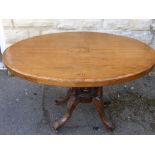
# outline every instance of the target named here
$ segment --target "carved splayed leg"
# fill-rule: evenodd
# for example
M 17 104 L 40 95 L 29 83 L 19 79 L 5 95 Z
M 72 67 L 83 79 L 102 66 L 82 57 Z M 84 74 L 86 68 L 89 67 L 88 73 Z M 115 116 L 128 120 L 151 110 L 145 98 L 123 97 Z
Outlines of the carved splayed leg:
M 67 109 L 63 117 L 62 117 L 58 120 L 54 122 L 53 126 L 55 130 L 56 130 L 66 123 L 69 118 L 71 117 L 72 113 L 76 107 L 79 102 L 78 98 L 74 97 L 76 96 L 71 96 L 67 103 Z
M 114 125 L 110 122 L 109 122 L 104 113 L 104 104 L 101 98 L 97 97 L 95 98 L 93 98 L 93 103 L 95 104 L 96 108 L 97 111 L 103 124 L 109 129 L 112 130 L 114 129 Z

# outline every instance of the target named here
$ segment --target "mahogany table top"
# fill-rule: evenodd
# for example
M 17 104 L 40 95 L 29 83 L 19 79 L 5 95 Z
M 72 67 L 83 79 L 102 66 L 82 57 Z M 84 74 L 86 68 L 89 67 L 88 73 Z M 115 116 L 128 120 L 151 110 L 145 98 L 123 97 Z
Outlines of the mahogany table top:
M 64 33 L 59 33 L 51 34 L 40 36 L 35 37 L 18 42 L 6 49 L 3 55 L 3 61 L 7 68 L 16 75 L 23 78 L 31 81 L 45 84 L 50 85 L 60 86 L 75 87 L 94 87 L 114 84 L 128 81 L 133 80 L 142 76 L 146 74 L 151 70 L 155 63 L 155 54 L 154 50 L 145 44 L 137 40 L 126 37 L 103 33 L 89 32 L 68 32 Z

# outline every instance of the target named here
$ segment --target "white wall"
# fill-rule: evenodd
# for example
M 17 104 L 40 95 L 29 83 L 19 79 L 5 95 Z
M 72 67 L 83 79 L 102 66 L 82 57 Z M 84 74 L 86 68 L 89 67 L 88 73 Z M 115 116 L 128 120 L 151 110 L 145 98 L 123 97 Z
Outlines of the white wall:
M 20 40 L 31 37 L 33 36 L 46 34 L 51 33 L 69 31 L 89 31 L 104 32 L 118 34 L 127 36 L 135 38 L 142 41 L 155 48 L 155 32 L 154 34 L 155 26 L 155 20 L 151 19 L 122 19 L 124 20 L 116 19 L 64 19 L 33 19 L 29 19 L 25 20 L 19 19 L 6 19 L 8 20 L 3 20 L 5 36 L 6 38 L 6 46 L 9 46 L 14 43 Z
M 2 20 L 0 20 L 0 42 L 1 52 L 3 53 L 6 47 L 5 40 L 4 31 L 3 27 Z

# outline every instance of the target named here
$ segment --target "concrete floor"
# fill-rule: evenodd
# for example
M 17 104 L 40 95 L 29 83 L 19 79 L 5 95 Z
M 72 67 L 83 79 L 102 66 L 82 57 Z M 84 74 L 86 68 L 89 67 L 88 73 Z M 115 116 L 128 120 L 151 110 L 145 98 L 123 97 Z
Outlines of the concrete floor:
M 0 71 L 0 134 L 49 134 L 72 135 L 87 134 L 85 135 L 108 134 L 116 135 L 125 134 L 155 134 L 155 76 L 147 76 L 138 80 L 126 83 L 120 85 L 116 85 L 104 88 L 104 100 L 110 100 L 111 104 L 106 108 L 106 113 L 111 119 L 115 124 L 116 128 L 113 132 L 107 131 L 102 124 L 97 114 L 93 105 L 84 104 L 80 104 L 74 112 L 71 119 L 67 123 L 65 126 L 60 129 L 57 134 L 51 127 L 55 119 L 60 117 L 64 113 L 65 105 L 61 106 L 56 106 L 54 100 L 59 97 L 65 95 L 66 89 L 58 87 L 52 87 L 40 85 L 14 77 L 8 77 L 6 71 Z

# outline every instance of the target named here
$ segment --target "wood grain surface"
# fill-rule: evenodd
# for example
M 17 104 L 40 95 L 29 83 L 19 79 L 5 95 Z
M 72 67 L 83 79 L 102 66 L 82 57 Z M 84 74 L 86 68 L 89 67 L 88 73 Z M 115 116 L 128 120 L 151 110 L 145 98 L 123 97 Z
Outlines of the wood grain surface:
M 35 82 L 50 85 L 60 86 L 75 87 L 94 87 L 114 84 L 128 81 L 133 80 L 142 76 L 146 74 L 151 70 L 155 63 L 155 54 L 154 50 L 145 44 L 137 40 L 126 37 L 109 34 L 92 32 L 67 32 L 65 33 L 58 33 L 40 36 L 35 37 L 21 41 L 17 43 L 6 49 L 3 55 L 3 61 L 7 68 L 16 75 L 25 79 Z

